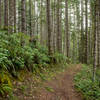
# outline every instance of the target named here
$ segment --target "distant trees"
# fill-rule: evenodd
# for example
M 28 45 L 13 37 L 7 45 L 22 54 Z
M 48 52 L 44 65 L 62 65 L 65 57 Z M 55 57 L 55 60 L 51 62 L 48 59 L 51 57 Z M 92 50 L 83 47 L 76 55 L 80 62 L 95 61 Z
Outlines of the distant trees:
M 37 38 L 39 43 L 48 47 L 49 54 L 53 54 L 57 52 L 62 53 L 68 57 L 72 58 L 75 62 L 79 61 L 79 62 L 88 64 L 92 63 L 96 68 L 96 66 L 100 66 L 100 36 L 99 32 L 100 28 L 100 13 L 99 0 L 95 1 L 99 3 L 95 5 L 97 6 L 95 8 L 94 5 L 96 3 L 88 0 L 74 0 L 76 1 L 68 0 L 63 1 L 61 0 L 34 0 L 0 0 L 0 28 L 4 28 L 5 29 L 10 33 L 17 32 L 21 32 L 26 34 L 30 36 L 31 37 Z M 94 63 L 96 61 L 97 64 Z M 96 14 L 95 12 L 96 9 Z
M 62 19 L 62 14 L 66 15 L 65 14 L 65 12 L 63 12 L 63 9 L 64 5 L 63 1 L 59 0 L 58 1 L 56 0 L 47 1 L 43 0 L 36 1 L 36 0 L 33 2 L 33 0 L 25 1 L 27 0 L 0 0 L 0 24 L 4 30 L 7 30 L 9 34 L 10 33 L 22 32 L 23 33 L 31 35 L 29 36 L 31 37 L 36 36 L 42 45 L 46 45 L 47 43 L 48 49 L 50 54 L 52 54 L 56 52 L 63 53 L 61 52 L 66 50 L 62 50 L 67 47 L 65 47 L 63 48 L 63 42 L 65 42 L 66 46 L 68 45 L 66 44 L 68 40 L 63 40 L 64 30 L 65 29 L 61 27 L 65 27 L 65 22 L 63 21 L 65 18 Z M 68 21 L 68 14 L 66 14 L 67 21 L 66 22 Z M 66 9 L 67 12 L 68 8 L 68 6 Z M 67 30 L 68 27 L 66 26 L 67 32 L 68 28 Z M 68 38 L 67 34 L 66 37 Z M 66 25 L 68 24 L 67 22 Z M 47 4 L 47 8 L 46 6 Z

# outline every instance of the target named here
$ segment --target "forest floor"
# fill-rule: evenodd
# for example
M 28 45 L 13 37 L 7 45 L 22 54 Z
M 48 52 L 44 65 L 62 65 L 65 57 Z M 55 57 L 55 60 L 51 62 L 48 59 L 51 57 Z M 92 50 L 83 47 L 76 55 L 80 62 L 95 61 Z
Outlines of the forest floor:
M 74 79 L 74 75 L 78 72 L 80 71 L 81 67 L 81 65 L 76 65 L 72 67 L 70 67 L 63 73 L 56 76 L 54 80 L 51 81 L 46 83 L 45 86 L 46 86 L 50 87 L 54 90 L 50 92 L 45 90 L 42 90 L 41 95 L 42 96 L 38 99 L 41 100 L 83 100 L 81 94 L 77 92 L 75 88 L 74 87 L 74 81 L 73 83 Z
M 64 72 L 58 74 L 54 77 L 53 78 L 52 80 L 45 81 L 40 84 L 39 82 L 39 84 L 34 82 L 31 76 L 31 79 L 28 74 L 28 76 L 27 79 L 22 82 L 18 82 L 14 83 L 16 88 L 15 88 L 14 92 L 14 100 L 83 100 L 81 94 L 77 92 L 74 86 L 74 77 L 78 71 L 79 72 L 81 69 L 81 65 L 79 64 L 77 65 L 72 65 L 72 66 L 67 68 Z M 13 100 L 13 99 L 9 99 L 9 100 Z

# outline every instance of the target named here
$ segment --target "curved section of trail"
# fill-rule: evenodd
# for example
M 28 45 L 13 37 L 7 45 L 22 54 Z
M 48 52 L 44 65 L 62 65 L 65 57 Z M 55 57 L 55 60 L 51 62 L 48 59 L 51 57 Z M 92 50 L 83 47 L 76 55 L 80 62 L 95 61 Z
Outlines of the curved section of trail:
M 66 72 L 65 70 L 65 72 L 61 74 L 56 76 L 55 79 L 54 79 L 51 81 L 46 83 L 45 86 L 46 86 L 51 89 L 51 91 L 49 90 L 43 89 L 45 90 L 41 90 L 41 94 L 38 100 L 83 100 L 81 95 L 78 93 L 76 91 L 74 87 L 74 77 L 76 73 L 80 71 L 81 67 L 81 65 L 75 65 L 75 66 L 68 68 Z

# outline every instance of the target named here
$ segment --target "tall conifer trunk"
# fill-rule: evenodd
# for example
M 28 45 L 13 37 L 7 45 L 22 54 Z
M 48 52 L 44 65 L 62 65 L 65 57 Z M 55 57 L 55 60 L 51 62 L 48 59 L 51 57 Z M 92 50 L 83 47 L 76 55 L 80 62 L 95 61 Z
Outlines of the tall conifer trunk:
M 93 67 L 93 81 L 95 81 L 95 76 L 97 64 L 97 29 L 98 25 L 97 27 L 98 23 L 97 25 L 98 21 L 97 23 L 98 15 L 98 0 L 96 0 L 95 5 L 95 14 L 93 15 L 95 15 L 94 19 L 95 17 L 94 22 L 94 54 Z
M 16 0 L 14 0 L 14 31 L 16 34 Z
M 29 22 L 29 26 L 30 30 L 29 31 L 31 37 L 32 35 L 32 10 L 31 12 L 32 8 L 32 5 L 31 7 L 32 3 L 31 0 L 29 0 L 29 15 L 30 19 Z
M 8 0 L 4 0 L 4 29 L 8 30 L 8 4 L 9 4 Z
M 21 0 L 21 32 L 26 34 L 26 16 L 25 12 L 26 12 L 25 8 L 26 0 Z
M 100 67 L 100 0 L 98 2 L 98 67 Z
M 50 55 L 51 55 L 53 51 L 52 50 L 52 41 L 51 30 L 51 26 L 50 13 L 50 0 L 47 0 L 47 28 L 48 32 L 47 30 L 48 34 L 48 50 Z
M 69 37 L 68 24 L 68 0 L 65 0 L 65 26 L 66 38 L 66 54 L 68 58 L 70 54 L 69 53 L 69 45 L 70 47 L 69 41 Z
M 62 53 L 62 33 L 60 27 L 61 29 L 61 7 L 60 9 L 61 5 L 61 0 L 58 0 L 57 3 L 57 51 L 60 53 Z
M 2 13 L 2 9 L 1 0 L 0 1 L 0 29 L 2 25 L 2 16 L 1 18 L 2 14 L 1 11 Z
M 88 8 L 87 10 L 88 4 L 88 0 L 85 0 L 85 62 L 87 65 L 88 61 L 88 54 L 89 56 L 88 51 Z
M 14 23 L 14 0 L 9 0 L 9 33 L 13 33 Z

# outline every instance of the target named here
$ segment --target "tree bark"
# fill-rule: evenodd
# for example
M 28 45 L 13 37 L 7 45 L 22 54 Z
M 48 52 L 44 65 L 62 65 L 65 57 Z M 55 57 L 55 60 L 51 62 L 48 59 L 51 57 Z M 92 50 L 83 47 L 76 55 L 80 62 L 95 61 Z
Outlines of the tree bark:
M 4 0 L 4 29 L 8 30 L 8 0 Z
M 60 10 L 61 5 L 60 7 L 61 1 L 59 0 L 57 2 L 57 51 L 60 53 L 62 53 L 62 36 L 60 28 L 62 27 L 60 27 L 61 21 L 61 8 Z
M 2 22 L 2 18 L 1 15 L 2 17 L 1 11 L 2 13 L 2 9 L 1 0 L 0 1 L 0 28 L 1 30 Z
M 9 33 L 13 33 L 14 23 L 14 0 L 9 0 Z
M 98 67 L 100 67 L 100 0 L 98 0 Z
M 26 17 L 24 16 L 26 16 L 25 12 L 26 12 L 25 8 L 26 0 L 21 0 L 21 32 L 26 34 Z
M 84 36 L 82 35 L 84 34 L 83 29 L 83 0 L 81 0 L 81 32 L 80 45 L 80 56 L 81 54 L 80 58 L 80 62 L 84 63 L 84 59 L 83 61 L 84 57 L 84 49 L 83 46 L 84 48 L 83 44 L 84 46 L 83 39 Z
M 20 0 L 18 0 L 18 32 L 21 32 L 21 4 Z
M 48 35 L 48 49 L 50 56 L 52 53 L 52 41 L 51 30 L 51 26 L 50 13 L 50 0 L 47 0 L 47 23 Z
M 88 0 L 85 0 L 85 14 L 86 12 L 85 17 L 85 63 L 88 64 L 88 54 L 89 56 L 88 51 L 88 9 L 87 8 L 88 4 Z
M 32 4 L 31 0 L 29 0 L 29 16 L 30 18 L 29 23 L 29 27 L 30 31 L 29 29 L 30 37 L 32 37 L 32 10 L 31 12 L 32 8 L 32 7 L 31 3 Z
M 65 29 L 66 35 L 66 54 L 68 58 L 70 54 L 69 53 L 69 48 L 70 46 L 69 41 L 69 37 L 68 24 L 68 0 L 65 0 L 65 27 L 66 31 Z
M 16 0 L 14 0 L 14 31 L 16 34 Z
M 95 81 L 95 76 L 97 64 L 97 29 L 98 25 L 97 27 L 98 24 L 97 24 L 98 10 L 98 1 L 96 1 L 95 6 L 95 15 L 94 13 L 95 17 L 94 22 L 95 23 L 94 28 L 94 54 L 93 67 L 93 81 Z

